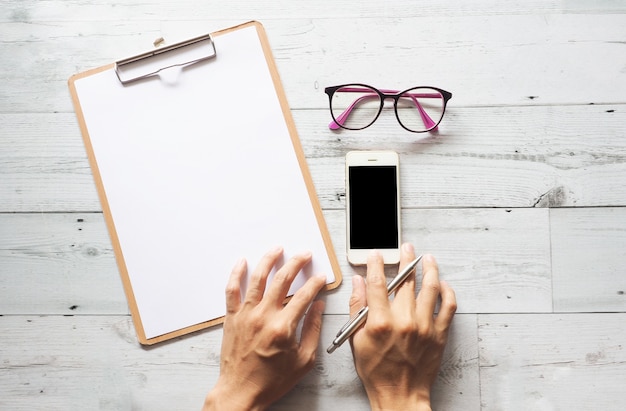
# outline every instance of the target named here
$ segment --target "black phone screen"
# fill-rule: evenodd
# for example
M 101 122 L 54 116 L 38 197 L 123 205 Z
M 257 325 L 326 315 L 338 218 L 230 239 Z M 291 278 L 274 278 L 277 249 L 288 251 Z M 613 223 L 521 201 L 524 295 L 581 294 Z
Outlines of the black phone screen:
M 397 167 L 393 166 L 355 166 L 349 168 L 349 203 L 350 249 L 391 249 L 399 247 L 398 223 Z

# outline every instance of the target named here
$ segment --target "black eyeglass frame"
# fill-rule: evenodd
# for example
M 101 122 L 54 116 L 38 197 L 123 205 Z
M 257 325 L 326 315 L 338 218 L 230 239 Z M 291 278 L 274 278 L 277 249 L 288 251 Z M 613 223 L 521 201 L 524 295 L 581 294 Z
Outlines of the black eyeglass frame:
M 341 85 L 325 87 L 325 93 L 329 98 L 329 109 L 334 122 L 338 127 L 349 130 L 362 130 L 372 125 L 379 117 L 384 107 L 385 99 L 394 99 L 394 112 L 397 120 L 401 127 L 410 132 L 417 133 L 429 132 L 437 128 L 444 116 L 447 107 L 447 103 L 452 97 L 452 93 L 436 87 L 430 86 L 417 86 L 398 92 L 390 90 L 380 90 L 372 86 L 361 83 L 350 83 Z M 336 91 L 348 86 L 364 87 L 376 92 L 380 99 L 380 106 L 377 114 L 371 122 L 364 127 L 354 128 L 344 126 L 341 122 L 336 119 L 333 111 L 332 102 L 332 97 Z M 443 109 L 440 117 L 434 125 L 424 130 L 412 130 L 408 128 L 402 123 L 398 114 L 398 102 L 401 96 L 412 90 L 421 88 L 425 88 L 434 90 L 441 94 L 443 98 Z

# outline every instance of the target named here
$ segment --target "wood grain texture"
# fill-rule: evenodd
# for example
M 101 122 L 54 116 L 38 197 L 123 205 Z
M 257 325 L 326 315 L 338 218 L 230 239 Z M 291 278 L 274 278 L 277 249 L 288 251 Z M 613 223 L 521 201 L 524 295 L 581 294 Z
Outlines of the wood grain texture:
M 214 385 L 219 374 L 219 359 L 222 333 L 221 326 L 146 349 L 139 346 L 129 316 L 2 316 L 0 320 L 0 329 L 4 330 L 0 372 L 0 408 L 4 410 L 35 409 L 64 410 L 72 409 L 95 410 L 177 410 L 200 409 L 206 392 Z M 296 387 L 291 393 L 273 406 L 271 410 L 324 410 L 336 408 L 355 411 L 367 408 L 367 399 L 355 371 L 350 350 L 347 344 L 330 356 L 320 347 L 315 368 Z M 443 364 L 433 394 L 435 407 L 442 410 L 479 409 L 478 376 L 478 353 L 475 315 L 460 315 L 455 318 Z M 323 343 L 329 342 L 348 316 L 325 316 L 322 337 Z
M 479 320 L 481 398 L 483 410 L 616 410 L 623 410 L 625 403 L 623 396 L 623 377 L 626 370 L 626 352 L 623 347 L 626 336 L 623 325 L 626 320 L 626 313 L 613 314 L 579 314 L 527 315 L 480 315 Z
M 596 209 L 550 209 L 552 255 L 553 265 L 552 271 L 554 304 L 555 311 L 568 312 L 626 312 L 626 226 L 626 208 L 607 208 L 598 213 Z
M 0 214 L 0 314 L 38 315 L 61 314 L 67 315 L 80 314 L 111 314 L 126 315 L 128 311 L 117 266 L 102 214 L 42 214 Z
M 441 207 L 557 207 L 620 206 L 626 201 L 626 138 L 626 109 L 619 105 L 578 106 L 449 108 L 438 135 L 408 134 L 401 129 L 392 113 L 383 113 L 377 123 L 364 131 L 331 133 L 327 127 L 330 116 L 327 110 L 294 110 L 296 125 L 322 207 L 326 209 L 344 209 L 345 203 L 344 157 L 348 151 L 387 148 L 393 147 L 401 156 L 402 206 L 406 208 Z M 0 212 L 34 212 L 101 211 L 100 206 L 74 113 L 10 114 L 1 114 L 0 145 L 12 149 L 0 151 L 0 174 L 6 177 L 0 181 Z
M 585 14 L 437 16 L 422 15 L 413 17 L 385 16 L 339 20 L 335 18 L 278 18 L 263 20 L 291 108 L 299 109 L 321 108 L 325 106 L 323 90 L 325 86 L 357 81 L 369 83 L 381 87 L 406 88 L 417 85 L 435 85 L 453 92 L 455 105 L 469 106 L 621 103 L 626 92 L 626 54 L 621 53 L 626 32 L 623 14 L 594 14 L 592 25 Z M 69 75 L 104 65 L 151 48 L 154 40 L 162 36 L 171 43 L 231 25 L 242 20 L 216 19 L 214 12 L 198 20 L 123 19 L 118 23 L 102 21 L 65 21 L 42 24 L 7 22 L 2 25 L 7 32 L 0 57 L 6 63 L 0 67 L 0 76 L 15 86 L 3 89 L 0 100 L 0 112 L 72 112 L 66 85 Z M 92 12 L 94 16 L 101 11 L 95 7 Z M 43 69 L 45 76 L 38 75 Z
M 548 312 L 552 309 L 548 220 L 548 210 L 451 209 L 433 210 L 403 210 L 403 239 L 413 243 L 419 252 L 429 252 L 439 258 L 441 277 L 454 284 L 459 300 L 458 313 L 508 312 Z M 0 274 L 3 296 L 0 300 L 0 314 L 32 315 L 37 314 L 127 314 L 128 310 L 112 248 L 102 214 L 54 214 L 0 214 Z M 344 285 L 328 293 L 326 314 L 345 314 L 351 292 L 350 276 L 365 275 L 365 267 L 353 267 L 345 260 L 345 213 L 341 211 L 326 211 L 325 215 L 344 278 Z M 219 258 L 219 250 L 207 250 L 207 258 Z M 389 266 L 386 274 L 392 278 L 395 267 Z
M 412 0 L 398 0 L 391 3 L 378 4 L 350 0 L 338 2 L 331 0 L 320 0 L 314 3 L 293 4 L 289 2 L 260 2 L 252 0 L 235 0 L 224 3 L 213 0 L 199 3 L 192 0 L 179 0 L 176 4 L 162 0 L 153 1 L 137 0 L 126 3 L 112 3 L 106 0 L 66 0 L 60 4 L 53 1 L 43 3 L 35 0 L 5 0 L 4 7 L 0 12 L 0 22 L 22 22 L 39 21 L 44 22 L 89 21 L 150 20 L 160 20 L 166 17 L 172 20 L 191 19 L 206 21 L 206 17 L 243 20 L 252 18 L 261 19 L 302 18 L 375 18 L 386 16 L 416 17 L 421 16 L 461 16 L 559 14 L 614 14 L 626 12 L 626 6 L 620 2 L 612 1 L 604 1 L 588 4 L 584 2 L 564 2 L 557 0 L 510 1 L 505 3 L 496 0 L 483 0 L 469 4 L 463 2 L 442 4 L 436 0 L 421 1 L 418 8 Z

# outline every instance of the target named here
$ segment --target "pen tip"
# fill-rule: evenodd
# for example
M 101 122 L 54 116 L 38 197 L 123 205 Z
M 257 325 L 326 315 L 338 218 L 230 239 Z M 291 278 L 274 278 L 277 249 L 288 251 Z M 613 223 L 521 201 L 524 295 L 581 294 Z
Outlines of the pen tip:
M 335 350 L 338 347 L 334 344 L 333 344 L 327 348 L 327 352 L 328 354 L 332 354 Z

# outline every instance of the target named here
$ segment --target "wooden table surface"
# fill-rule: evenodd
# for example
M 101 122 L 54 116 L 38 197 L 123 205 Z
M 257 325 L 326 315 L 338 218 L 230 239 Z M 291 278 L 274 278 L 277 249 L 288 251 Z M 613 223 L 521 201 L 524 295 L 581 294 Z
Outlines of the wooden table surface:
M 626 135 L 626 3 L 622 1 L 415 1 L 371 2 L 351 0 L 287 1 L 207 1 L 3 0 L 0 15 L 0 410 L 198 410 L 219 373 L 220 327 L 145 349 L 137 341 L 66 83 L 70 75 L 149 49 L 159 36 L 171 43 L 253 19 L 261 21 L 266 29 L 344 275 L 344 284 L 328 294 L 319 358 L 314 370 L 271 410 L 363 410 L 369 408 L 346 345 L 330 356 L 323 350 L 347 316 L 351 276 L 365 273 L 350 266 L 345 259 L 345 216 L 344 157 L 349 150 L 390 149 L 400 153 L 404 240 L 412 241 L 420 251 L 433 253 L 440 263 L 441 274 L 457 291 L 458 307 L 442 369 L 433 392 L 435 410 L 623 410 L 626 406 Z M 438 133 L 422 135 L 405 132 L 388 112 L 366 131 L 330 132 L 325 86 L 359 81 L 388 89 L 430 84 L 454 93 Z

